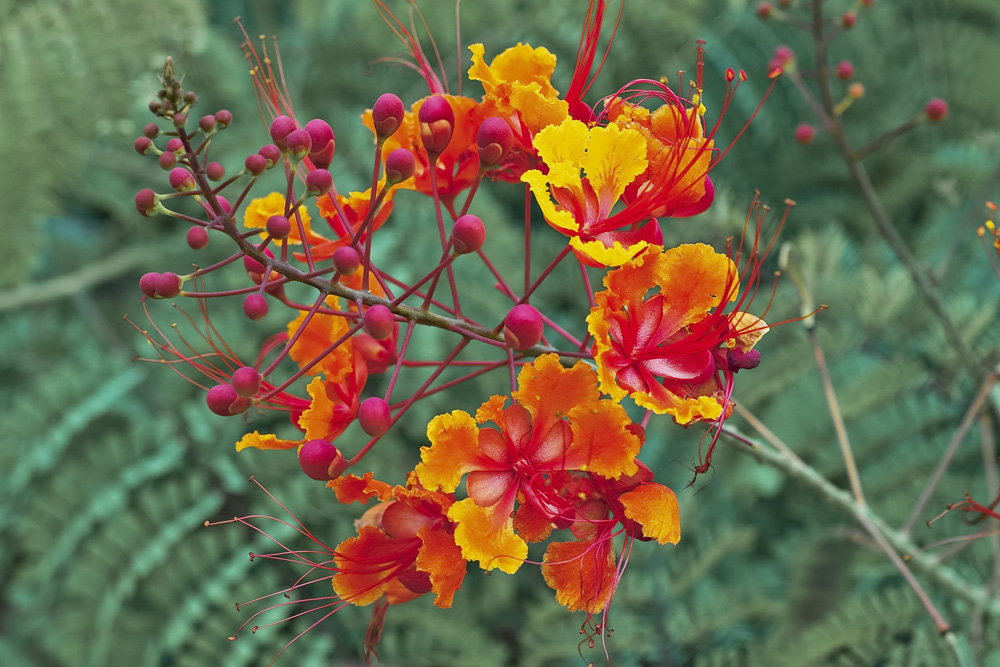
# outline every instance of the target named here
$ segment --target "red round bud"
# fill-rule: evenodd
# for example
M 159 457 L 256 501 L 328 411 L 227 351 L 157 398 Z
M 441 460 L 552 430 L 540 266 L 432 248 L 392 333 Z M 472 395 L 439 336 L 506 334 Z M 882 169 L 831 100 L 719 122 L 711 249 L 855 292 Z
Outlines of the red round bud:
M 325 194 L 330 191 L 333 186 L 333 180 L 332 176 L 328 170 L 324 168 L 317 168 L 308 173 L 305 180 L 306 188 L 309 195 L 318 196 Z
M 148 188 L 140 190 L 136 195 L 135 200 L 135 205 L 138 212 L 145 217 L 153 216 L 157 211 L 158 199 L 156 193 Z
M 836 74 L 839 79 L 846 81 L 850 79 L 854 76 L 854 66 L 849 60 L 843 60 L 836 66 Z
M 232 385 L 226 384 L 221 384 L 215 386 L 208 390 L 206 397 L 206 402 L 210 410 L 214 413 L 220 416 L 231 416 L 239 413 L 243 411 L 248 407 L 248 403 L 238 395 Z
M 504 337 L 506 342 L 515 349 L 520 350 L 526 349 L 538 344 L 543 334 L 544 324 L 541 315 L 537 309 L 527 304 L 520 304 L 511 309 L 504 320 Z
M 363 318 L 363 326 L 366 332 L 374 338 L 378 340 L 384 340 L 389 338 L 393 334 L 395 321 L 391 311 L 386 305 L 376 304 L 366 309 Z
M 305 129 L 310 135 L 312 143 L 312 148 L 308 157 L 316 168 L 327 169 L 331 163 L 335 152 L 335 137 L 332 129 L 328 123 L 320 119 L 313 119 L 306 124 Z
M 245 169 L 255 176 L 259 175 L 268 168 L 268 160 L 262 155 L 256 153 L 248 156 L 245 160 Z
M 214 115 L 205 115 L 199 119 L 199 127 L 203 132 L 207 133 L 214 132 L 216 125 L 216 120 Z
M 402 102 L 399 97 L 391 93 L 385 93 L 378 98 L 372 108 L 372 115 L 373 125 L 377 138 L 383 140 L 393 134 L 399 127 L 403 121 L 405 113 Z
M 261 275 L 268 268 L 251 256 L 245 255 L 243 259 L 244 266 L 248 273 Z M 269 248 L 265 248 L 263 252 L 268 257 L 272 259 L 274 258 L 274 254 Z
M 853 28 L 857 21 L 857 16 L 853 12 L 847 11 L 849 12 L 845 12 L 841 18 L 841 24 L 843 28 L 848 29 Z
M 193 91 L 188 91 L 184 93 L 183 99 L 187 104 L 193 105 L 197 103 L 198 98 L 197 94 Z
M 772 60 L 773 63 L 777 63 L 777 66 L 784 67 L 795 58 L 794 51 L 786 45 L 780 45 L 775 48 Z
M 258 293 L 252 293 L 245 298 L 243 304 L 243 309 L 245 316 L 254 321 L 262 319 L 267 315 L 268 309 L 268 305 L 265 297 Z
M 513 132 L 505 119 L 497 117 L 486 118 L 477 131 L 477 143 L 479 151 L 480 162 L 482 166 L 489 167 L 497 165 L 507 156 L 513 145 Z
M 217 202 L 222 210 L 225 214 L 230 214 L 232 210 L 232 207 L 230 203 L 224 196 L 220 195 L 216 195 Z
M 350 246 L 343 246 L 335 251 L 332 258 L 334 266 L 338 272 L 344 275 L 352 275 L 357 272 L 361 265 L 361 258 L 356 249 Z
M 151 298 L 157 298 L 156 286 L 161 274 L 157 272 L 147 272 L 139 279 L 139 286 L 144 295 Z
M 300 160 L 308 156 L 312 148 L 312 141 L 310 133 L 304 129 L 293 129 L 285 138 L 285 143 L 287 149 L 294 159 Z
M 193 226 L 187 231 L 186 238 L 187 243 L 192 249 L 197 250 L 203 249 L 209 242 L 209 236 L 207 231 L 204 227 L 198 226 Z
M 286 139 L 291 132 L 297 129 L 297 125 L 291 117 L 283 115 L 279 115 L 271 123 L 269 130 L 273 143 L 281 149 L 286 147 Z
M 149 102 L 148 107 L 149 111 L 157 115 L 160 110 L 160 104 L 158 100 L 154 100 Z
M 173 272 L 166 272 L 161 274 L 156 283 L 156 291 L 158 295 L 163 298 L 173 298 L 180 294 L 183 281 L 179 275 Z
M 758 350 L 752 349 L 746 352 L 742 352 L 734 348 L 727 351 L 727 365 L 730 371 L 735 372 L 745 369 L 752 369 L 757 367 L 761 360 L 761 354 Z
M 811 125 L 807 123 L 802 123 L 796 127 L 794 134 L 796 141 L 802 144 L 808 144 L 813 141 L 815 134 L 815 128 Z
M 150 138 L 143 136 L 134 140 L 134 150 L 141 155 L 146 155 L 151 153 L 153 148 L 153 144 Z
M 261 378 L 260 374 L 255 368 L 244 366 L 234 370 L 232 377 L 232 385 L 237 394 L 244 397 L 251 397 L 260 389 L 261 383 Z
M 221 163 L 214 161 L 208 163 L 206 166 L 206 174 L 211 181 L 220 181 L 225 175 L 225 168 Z
M 197 188 L 197 184 L 193 175 L 186 168 L 180 167 L 176 167 L 170 171 L 169 176 L 170 185 L 179 192 L 192 191 Z
M 187 115 L 184 113 L 175 113 L 172 119 L 173 124 L 177 127 L 183 127 L 186 123 L 187 119 Z
M 371 397 L 362 402 L 359 408 L 358 415 L 358 420 L 361 427 L 365 433 L 372 437 L 379 437 L 385 434 L 389 429 L 391 425 L 391 414 L 389 406 L 383 398 Z
M 454 252 L 458 254 L 465 254 L 475 252 L 483 246 L 486 238 L 486 230 L 483 222 L 478 216 L 467 214 L 460 217 L 455 221 L 452 232 Z
M 939 98 L 934 98 L 927 102 L 925 106 L 925 115 L 930 122 L 938 122 L 944 119 L 949 114 L 949 108 L 947 102 Z
M 143 131 L 143 135 L 151 139 L 156 138 L 159 134 L 159 126 L 155 123 L 149 123 L 144 126 Z
M 214 115 L 217 124 L 223 127 L 227 127 L 232 121 L 233 116 L 231 112 L 227 110 L 223 109 L 216 112 Z
M 421 105 L 418 114 L 420 136 L 423 144 L 429 155 L 434 156 L 440 155 L 447 147 L 452 137 L 455 123 L 454 113 L 447 99 L 439 95 L 434 95 L 425 99 Z
M 269 217 L 266 223 L 266 229 L 269 235 L 275 239 L 280 240 L 286 238 L 291 231 L 291 223 L 286 216 L 276 214 Z
M 158 157 L 159 166 L 164 170 L 169 170 L 175 167 L 177 163 L 177 158 L 175 153 L 169 151 L 160 154 Z
M 279 163 L 281 159 L 281 149 L 274 144 L 267 144 L 259 149 L 258 154 L 262 155 L 267 161 L 267 167 L 270 168 Z
M 337 448 L 327 440 L 315 439 L 307 442 L 301 447 L 298 453 L 299 462 L 303 471 L 308 477 L 320 481 L 326 481 L 338 477 L 346 468 L 346 461 Z
M 174 137 L 167 141 L 165 147 L 165 151 L 175 153 L 182 153 L 184 150 L 184 146 L 183 142 L 180 138 Z
M 391 185 L 397 184 L 408 179 L 414 174 L 416 166 L 415 159 L 411 151 L 405 148 L 398 148 L 393 151 L 387 156 L 385 164 L 386 176 L 387 183 Z
M 772 14 L 773 10 L 773 6 L 768 2 L 761 2 L 757 7 L 757 14 L 759 18 L 764 19 L 768 19 Z

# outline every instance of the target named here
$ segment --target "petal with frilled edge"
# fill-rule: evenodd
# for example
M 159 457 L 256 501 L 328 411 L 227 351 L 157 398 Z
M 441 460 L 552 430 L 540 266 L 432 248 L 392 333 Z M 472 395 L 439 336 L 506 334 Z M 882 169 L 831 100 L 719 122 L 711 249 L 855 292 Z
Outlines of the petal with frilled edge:
M 416 558 L 420 542 L 415 538 L 400 540 L 390 538 L 375 526 L 366 526 L 361 528 L 357 537 L 347 539 L 336 548 L 334 560 L 337 571 L 332 580 L 333 589 L 342 600 L 360 606 L 368 605 L 382 596 L 387 584 L 391 581 Z
M 680 538 L 680 521 L 678 503 L 675 493 L 667 487 L 656 483 L 645 483 L 619 496 L 627 517 L 640 524 L 644 536 L 654 539 L 661 544 L 676 544 Z
M 551 353 L 539 356 L 535 361 L 524 366 L 518 375 L 518 389 L 512 393 L 515 400 L 527 409 L 533 416 L 533 434 L 540 435 L 548 432 L 555 420 L 565 418 L 575 406 L 594 404 L 600 396 L 596 374 L 588 365 L 579 360 L 572 368 L 564 368 L 559 361 L 558 354 Z
M 392 496 L 393 485 L 373 479 L 373 472 L 367 472 L 361 477 L 351 474 L 343 475 L 327 482 L 327 486 L 334 491 L 339 502 L 346 504 L 357 502 L 364 504 L 374 498 L 384 501 L 389 500 Z
M 272 434 L 261 434 L 256 431 L 252 433 L 244 435 L 236 445 L 236 450 L 241 451 L 247 447 L 265 450 L 282 450 L 294 448 L 302 445 L 304 441 L 297 441 L 280 439 Z
M 421 447 L 421 463 L 417 464 L 415 471 L 421 484 L 428 489 L 452 492 L 457 488 L 463 475 L 474 470 L 491 469 L 496 467 L 494 463 L 482 454 L 478 444 L 479 430 L 473 417 L 460 409 L 434 417 L 427 426 L 427 435 L 432 445 Z
M 480 507 L 470 498 L 455 503 L 448 511 L 448 518 L 457 524 L 454 536 L 456 542 L 461 548 L 463 559 L 478 561 L 481 567 L 486 570 L 497 568 L 511 575 L 518 570 L 527 556 L 527 543 L 514 533 L 510 516 L 513 501 L 486 508 Z
M 615 125 L 610 125 L 605 127 L 593 127 L 589 129 L 586 157 L 578 164 L 583 167 L 591 187 L 597 195 L 600 205 L 600 218 L 605 218 L 610 215 L 612 207 L 622 195 L 627 185 L 646 169 L 646 141 L 638 131 L 631 129 L 622 129 Z
M 572 542 L 553 542 L 546 550 L 541 568 L 546 583 L 556 591 L 556 601 L 572 611 L 584 611 L 594 614 L 603 610 L 614 590 L 615 574 L 615 564 L 610 539 L 596 541 Z
M 429 573 L 432 590 L 436 595 L 434 602 L 437 607 L 446 608 L 451 606 L 455 592 L 460 588 L 466 573 L 466 561 L 463 557 L 461 548 L 455 543 L 455 537 L 444 530 L 434 529 L 428 524 L 417 533 L 423 544 L 418 552 L 416 561 L 417 569 Z
M 591 404 L 574 407 L 571 411 L 569 417 L 573 432 L 572 443 L 566 453 L 567 469 L 588 471 L 606 478 L 614 479 L 637 472 L 635 461 L 642 443 L 628 428 L 633 423 L 621 405 L 613 400 L 602 400 Z

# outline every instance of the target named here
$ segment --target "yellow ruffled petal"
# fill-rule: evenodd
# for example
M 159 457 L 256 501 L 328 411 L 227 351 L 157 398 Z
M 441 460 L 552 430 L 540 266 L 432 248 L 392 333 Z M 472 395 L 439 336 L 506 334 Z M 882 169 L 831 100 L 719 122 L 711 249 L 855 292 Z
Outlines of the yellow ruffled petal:
M 549 187 L 549 179 L 552 174 L 544 175 L 539 170 L 528 170 L 521 176 L 521 180 L 528 184 L 538 203 L 544 217 L 548 223 L 559 230 L 565 230 L 572 233 L 579 232 L 580 226 L 571 213 L 565 210 L 556 207 L 551 198 Z M 574 170 L 564 165 L 556 165 L 557 175 L 560 170 L 571 174 Z M 579 170 L 575 170 L 577 180 L 579 183 Z
M 622 406 L 613 400 L 600 400 L 595 403 L 574 407 L 569 414 L 573 435 L 573 441 L 567 453 L 569 459 L 583 458 L 587 463 L 580 469 L 611 479 L 635 474 L 638 469 L 635 461 L 642 444 L 639 438 L 626 428 L 633 423 Z
M 470 498 L 455 503 L 448 511 L 448 518 L 457 523 L 454 536 L 456 544 L 461 547 L 463 557 L 467 560 L 476 560 L 484 570 L 498 568 L 511 575 L 518 570 L 527 556 L 527 543 L 514 533 L 510 516 L 497 517 L 492 507 L 480 507 Z
M 285 215 L 285 196 L 278 192 L 273 192 L 265 197 L 252 200 L 245 210 L 244 217 L 244 226 L 253 229 L 264 228 L 269 218 L 274 215 Z M 311 231 L 311 220 L 308 211 L 301 205 L 298 210 L 308 240 L 310 244 L 325 242 L 327 239 Z M 302 239 L 294 212 L 287 217 L 291 223 L 291 231 L 287 239 L 288 244 L 302 244 Z M 261 238 L 267 238 L 267 233 L 261 232 Z
M 584 170 L 592 188 L 599 198 L 601 210 L 609 214 L 612 206 L 623 194 L 627 185 L 646 170 L 646 141 L 640 133 L 633 129 L 622 129 L 615 125 L 611 125 L 604 127 L 591 127 L 586 142 L 586 155 L 579 163 Z
M 625 246 L 619 241 L 614 241 L 610 248 L 598 240 L 582 241 L 578 236 L 570 237 L 569 243 L 575 249 L 607 267 L 616 267 L 627 263 L 637 254 L 651 246 L 647 241 L 640 241 L 630 246 Z
M 256 431 L 252 433 L 244 435 L 236 445 L 236 450 L 241 451 L 246 448 L 255 448 L 265 450 L 281 450 L 290 449 L 302 445 L 303 441 L 297 441 L 280 439 L 272 434 L 261 434 Z
M 547 431 L 553 421 L 569 416 L 571 410 L 578 406 L 590 407 L 595 405 L 600 395 L 598 389 L 596 374 L 586 363 L 579 361 L 571 368 L 566 368 L 561 365 L 558 354 L 551 353 L 539 356 L 535 361 L 524 366 L 518 376 L 518 389 L 511 394 L 517 402 L 529 410 L 533 418 L 533 429 L 536 433 Z
M 538 133 L 533 140 L 533 144 L 539 155 L 550 168 L 562 162 L 567 162 L 579 168 L 586 157 L 589 135 L 589 130 L 583 122 L 570 118 L 557 125 L 547 127 Z
M 642 484 L 619 497 L 627 517 L 634 520 L 642 526 L 643 534 L 647 537 L 654 539 L 661 544 L 676 544 L 680 538 L 680 524 L 679 509 L 676 494 L 666 486 L 654 483 Z
M 715 398 L 708 396 L 701 396 L 684 398 L 671 394 L 672 398 L 668 401 L 659 401 L 647 392 L 636 392 L 631 395 L 636 404 L 659 414 L 668 414 L 674 417 L 677 424 L 684 425 L 695 419 L 699 419 L 703 421 L 715 421 L 722 413 L 723 407 Z
M 478 444 L 478 428 L 474 419 L 467 412 L 456 410 L 450 413 L 439 415 L 433 418 L 427 428 L 427 436 L 432 445 L 421 447 L 421 462 L 415 468 L 415 472 L 421 484 L 427 489 L 453 492 L 458 486 L 463 475 L 474 469 L 471 464 L 481 453 Z

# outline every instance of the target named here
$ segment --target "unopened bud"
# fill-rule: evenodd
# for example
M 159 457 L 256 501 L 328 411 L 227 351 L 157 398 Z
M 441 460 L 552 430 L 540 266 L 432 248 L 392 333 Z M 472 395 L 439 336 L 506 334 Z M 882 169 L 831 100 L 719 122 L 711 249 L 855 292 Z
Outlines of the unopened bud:
M 949 114 L 949 108 L 947 103 L 943 99 L 935 98 L 927 102 L 925 106 L 925 115 L 930 122 L 938 122 L 944 119 Z
M 492 167 L 502 162 L 513 146 L 513 132 L 505 119 L 497 117 L 492 117 L 486 119 L 480 126 L 477 133 L 477 143 L 479 151 L 480 162 L 483 167 Z
M 261 377 L 259 372 L 253 367 L 243 366 L 234 371 L 232 377 L 232 385 L 237 394 L 244 397 L 251 397 L 260 389 L 261 383 Z
M 421 140 L 429 156 L 435 157 L 441 154 L 447 147 L 452 137 L 455 123 L 454 113 L 447 99 L 439 95 L 433 95 L 424 100 L 418 112 L 419 128 Z
M 386 305 L 376 304 L 366 309 L 363 318 L 363 324 L 364 330 L 377 340 L 384 340 L 389 338 L 393 334 L 395 321 L 391 311 Z
M 197 250 L 203 249 L 209 242 L 209 236 L 207 231 L 204 227 L 198 226 L 193 226 L 187 231 L 186 238 L 187 243 L 192 249 Z
M 455 221 L 452 232 L 453 240 L 453 249 L 458 254 L 465 254 L 474 252 L 480 249 L 484 244 L 486 237 L 485 225 L 479 217 L 471 214 L 467 214 L 460 217 Z
M 254 258 L 246 254 L 243 259 L 244 267 L 248 273 L 260 276 L 267 268 L 266 266 Z M 272 251 L 266 247 L 263 252 L 268 257 L 272 259 L 275 257 Z
M 269 217 L 266 223 L 266 230 L 270 236 L 277 240 L 281 240 L 287 237 L 291 231 L 291 224 L 288 218 L 280 214 L 276 214 Z
M 300 465 L 304 473 L 310 478 L 321 481 L 326 481 L 338 477 L 346 468 L 346 461 L 337 448 L 327 440 L 315 439 L 307 442 L 299 449 L 298 456 Z
M 184 152 L 184 145 L 182 140 L 177 137 L 173 137 L 167 141 L 165 147 L 165 151 L 170 152 L 177 154 L 180 154 Z
M 761 2 L 757 7 L 757 13 L 758 17 L 762 19 L 766 19 L 770 18 L 773 12 L 773 7 L 770 2 Z
M 291 132 L 297 129 L 297 125 L 293 119 L 284 115 L 278 115 L 272 122 L 269 129 L 270 135 L 274 144 L 282 150 L 286 148 L 286 139 Z
M 844 29 L 850 29 L 854 27 L 857 21 L 857 16 L 852 12 L 848 11 L 843 14 L 841 18 L 841 24 Z
M 166 272 L 159 275 L 156 284 L 156 292 L 159 297 L 166 298 L 172 298 L 178 296 L 180 293 L 183 281 L 179 275 L 173 272 Z
M 380 437 L 388 431 L 391 425 L 391 414 L 390 409 L 386 401 L 381 398 L 375 397 L 370 397 L 362 402 L 359 408 L 358 415 L 358 421 L 363 431 L 371 437 Z
M 255 176 L 259 175 L 265 171 L 268 167 L 268 161 L 264 156 L 258 153 L 250 155 L 245 159 L 245 169 Z
M 544 324 L 541 315 L 538 310 L 528 304 L 520 304 L 511 309 L 504 320 L 504 339 L 513 349 L 522 350 L 529 348 L 539 343 L 543 334 Z
M 357 272 L 361 265 L 361 259 L 359 254 L 355 248 L 350 246 L 343 246 L 335 251 L 332 258 L 334 266 L 338 272 L 344 275 L 352 275 Z
M 326 168 L 317 168 L 308 173 L 305 180 L 306 188 L 309 195 L 318 196 L 325 194 L 330 191 L 333 186 L 333 179 L 331 174 Z
M 193 91 L 188 91 L 184 94 L 183 98 L 186 103 L 190 105 L 193 105 L 197 103 L 198 98 L 197 94 Z
M 225 175 L 225 169 L 223 165 L 216 161 L 207 163 L 206 168 L 206 174 L 211 181 L 220 181 Z
M 854 76 L 854 66 L 849 60 L 843 60 L 836 66 L 836 74 L 839 79 L 846 81 L 850 79 Z
M 761 358 L 761 354 L 757 349 L 752 349 L 745 352 L 735 349 L 729 349 L 727 352 L 727 365 L 730 371 L 734 372 L 738 372 L 739 370 L 756 368 L 760 364 Z
M 163 170 L 169 170 L 174 168 L 177 163 L 177 156 L 172 152 L 168 151 L 160 154 L 158 157 L 158 163 Z
M 140 190 L 136 195 L 135 200 L 135 205 L 138 212 L 145 217 L 149 217 L 156 213 L 158 204 L 156 192 L 148 188 Z
M 134 140 L 134 150 L 141 155 L 146 155 L 151 153 L 153 149 L 153 144 L 150 138 L 143 136 Z
M 391 185 L 397 184 L 406 180 L 414 174 L 416 166 L 415 159 L 411 151 L 405 148 L 398 148 L 393 151 L 387 156 L 385 166 L 387 183 Z
M 267 160 L 267 167 L 270 168 L 279 163 L 281 159 L 281 150 L 276 144 L 268 144 L 261 147 L 258 152 L 261 155 Z
M 297 160 L 303 159 L 308 155 L 312 148 L 312 141 L 310 133 L 304 129 L 294 129 L 285 136 L 285 147 L 293 158 Z
M 187 115 L 183 113 L 177 113 L 173 115 L 172 123 L 177 127 L 183 127 L 186 123 L 187 119 Z
M 234 388 L 228 384 L 221 384 L 215 386 L 208 390 L 206 397 L 206 402 L 210 410 L 214 413 L 220 416 L 230 416 L 241 413 L 249 406 L 249 402 L 244 398 L 238 396 Z
M 378 139 L 383 140 L 394 134 L 403 121 L 405 113 L 402 102 L 399 97 L 391 93 L 385 93 L 378 98 L 372 108 L 372 117 L 374 130 Z
M 151 139 L 156 138 L 159 134 L 159 126 L 155 123 L 149 123 L 144 126 L 143 131 L 143 135 Z
M 233 117 L 231 112 L 227 110 L 223 109 L 218 111 L 214 114 L 217 124 L 224 128 L 228 126 L 232 121 Z
M 794 132 L 795 140 L 804 145 L 811 143 L 815 136 L 815 129 L 811 124 L 804 123 L 797 126 Z
M 315 167 L 326 170 L 331 164 L 335 151 L 335 136 L 331 127 L 326 121 L 319 119 L 313 119 L 306 124 L 305 129 L 310 135 L 312 143 L 312 148 L 309 154 L 309 158 Z
M 157 297 L 156 286 L 161 274 L 157 272 L 147 272 L 140 278 L 139 283 L 140 290 L 148 297 L 153 298 Z
M 193 191 L 197 188 L 197 184 L 195 178 L 186 168 L 180 167 L 176 167 L 170 171 L 169 176 L 170 185 L 179 192 Z
M 265 297 L 258 293 L 252 293 L 245 298 L 243 304 L 243 309 L 245 316 L 254 321 L 262 319 L 267 315 L 268 309 L 268 305 Z

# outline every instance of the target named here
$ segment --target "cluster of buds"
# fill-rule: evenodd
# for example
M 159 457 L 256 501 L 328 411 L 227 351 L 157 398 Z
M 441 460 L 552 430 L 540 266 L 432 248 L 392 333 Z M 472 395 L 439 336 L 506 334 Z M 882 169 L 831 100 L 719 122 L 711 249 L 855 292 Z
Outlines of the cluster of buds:
M 244 46 L 259 102 L 267 117 L 269 141 L 246 156 L 242 169 L 231 175 L 209 157 L 213 141 L 234 119 L 225 110 L 190 121 L 197 97 L 181 90 L 169 60 L 161 76 L 163 88 L 150 109 L 161 121 L 148 125 L 135 150 L 158 159 L 170 189 L 139 191 L 135 206 L 143 216 L 166 215 L 190 225 L 186 241 L 197 251 L 216 236 L 232 246 L 229 257 L 189 273 L 146 273 L 139 282 L 146 299 L 193 298 L 204 318 L 199 342 L 175 344 L 157 328 L 143 332 L 165 362 L 205 389 L 207 408 L 216 415 L 253 417 L 266 408 L 289 414 L 289 434 L 248 432 L 235 447 L 295 451 L 305 477 L 326 482 L 340 503 L 376 501 L 357 524 L 358 534 L 341 542 L 322 563 L 302 561 L 330 571 L 335 604 L 377 604 L 372 624 L 381 624 L 387 606 L 433 592 L 438 607 L 449 607 L 470 561 L 512 574 L 527 560 L 527 544 L 565 535 L 547 546 L 541 570 L 561 605 L 586 612 L 590 638 L 605 634 L 606 622 L 592 623 L 594 614 L 605 616 L 634 540 L 675 544 L 680 536 L 677 498 L 639 459 L 649 417 L 664 414 L 680 425 L 707 424 L 714 440 L 732 411 L 735 375 L 761 362 L 755 346 L 769 326 L 749 311 L 761 280 L 761 267 L 774 241 L 761 238 L 767 209 L 754 197 L 741 239 L 721 252 L 701 243 L 664 248 L 660 222 L 705 212 L 715 197 L 709 173 L 731 146 L 716 146 L 718 122 L 708 123 L 702 88 L 702 45 L 690 91 L 645 78 L 611 90 L 590 107 L 582 101 L 596 77 L 604 2 L 589 5 L 569 91 L 563 96 L 549 82 L 557 60 L 547 49 L 518 44 L 486 62 L 484 46 L 474 43 L 468 76 L 485 90 L 480 99 L 449 94 L 413 35 L 377 2 L 394 31 L 403 38 L 431 93 L 407 107 L 397 95 L 386 92 L 361 116 L 375 143 L 369 189 L 341 195 L 328 169 L 336 154 L 334 130 L 321 118 L 300 123 L 265 48 L 262 56 L 248 37 Z M 502 275 L 488 257 L 490 216 L 469 212 L 483 180 L 526 185 L 550 230 L 568 240 L 538 275 L 531 276 L 531 220 L 525 220 L 523 285 Z M 429 444 L 403 486 L 379 481 L 363 461 L 415 402 L 491 371 L 510 383 L 495 395 L 434 418 L 427 427 Z M 372 258 L 377 231 L 392 221 L 393 200 L 401 190 L 427 197 L 434 207 L 440 250 L 417 278 L 406 282 Z M 207 302 L 237 300 L 249 320 L 265 320 L 276 304 L 290 310 L 288 325 L 266 337 L 251 364 L 237 357 L 208 318 Z M 530 302 L 562 262 L 575 262 L 582 277 L 581 300 L 591 311 L 575 331 L 559 325 Z M 477 322 L 464 314 L 454 263 L 475 262 L 493 277 L 499 304 L 491 321 Z M 452 351 L 434 363 L 412 358 L 417 327 L 435 327 L 455 336 Z M 205 289 L 211 273 L 242 270 L 242 287 L 220 291 Z M 720 117 L 746 73 L 728 70 Z M 339 437 L 356 423 L 369 440 L 349 450 Z M 403 373 L 416 378 L 417 389 L 401 396 L 396 382 Z M 647 411 L 642 423 L 634 423 L 624 408 L 626 399 Z M 278 191 L 261 192 L 266 172 L 282 177 Z M 384 391 L 371 393 L 368 378 L 387 374 Z M 711 446 L 693 469 L 700 474 L 710 468 Z M 455 495 L 465 478 L 465 497 Z

